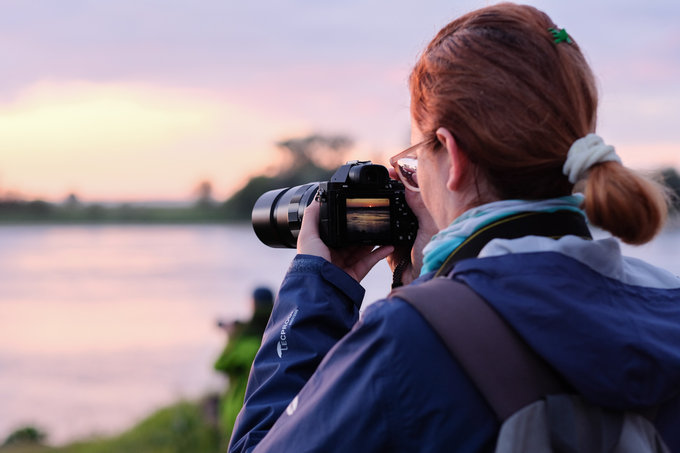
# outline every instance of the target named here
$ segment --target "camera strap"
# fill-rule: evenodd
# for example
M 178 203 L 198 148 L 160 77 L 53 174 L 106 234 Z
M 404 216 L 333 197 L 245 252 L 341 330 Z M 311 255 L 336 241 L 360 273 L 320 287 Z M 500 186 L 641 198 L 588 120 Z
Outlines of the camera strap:
M 451 252 L 437 272 L 434 277 L 447 276 L 459 260 L 476 257 L 485 245 L 492 240 L 497 238 L 504 239 L 514 239 L 526 236 L 542 236 L 556 239 L 568 235 L 573 235 L 588 239 L 592 239 L 584 216 L 580 213 L 568 210 L 561 210 L 553 212 L 522 212 L 499 219 L 473 233 L 464 242 Z

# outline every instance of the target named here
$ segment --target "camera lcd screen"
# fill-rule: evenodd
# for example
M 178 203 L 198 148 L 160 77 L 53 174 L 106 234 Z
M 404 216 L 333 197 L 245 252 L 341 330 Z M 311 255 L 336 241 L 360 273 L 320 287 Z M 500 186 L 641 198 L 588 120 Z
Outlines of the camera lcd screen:
M 361 243 L 382 242 L 390 236 L 390 203 L 389 198 L 347 198 L 346 203 L 347 237 L 349 241 Z

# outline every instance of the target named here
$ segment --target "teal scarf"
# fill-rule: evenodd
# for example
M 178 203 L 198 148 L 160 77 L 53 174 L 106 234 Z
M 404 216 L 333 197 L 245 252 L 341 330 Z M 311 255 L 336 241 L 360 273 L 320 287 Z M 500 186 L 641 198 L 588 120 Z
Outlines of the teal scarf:
M 471 235 L 483 227 L 503 218 L 522 212 L 552 212 L 566 210 L 577 212 L 585 216 L 580 207 L 584 198 L 582 194 L 572 195 L 551 199 L 531 201 L 521 200 L 506 200 L 489 203 L 470 209 L 454 220 L 450 225 L 433 236 L 430 242 L 424 249 L 423 265 L 421 271 L 421 275 L 439 269 L 449 255 Z

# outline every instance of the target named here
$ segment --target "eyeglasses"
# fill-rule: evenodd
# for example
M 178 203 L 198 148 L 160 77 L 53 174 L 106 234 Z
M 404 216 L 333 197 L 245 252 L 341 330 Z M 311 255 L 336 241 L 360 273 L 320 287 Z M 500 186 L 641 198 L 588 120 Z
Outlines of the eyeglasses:
M 411 146 L 403 151 L 392 157 L 389 160 L 391 166 L 394 167 L 397 174 L 404 185 L 409 189 L 416 192 L 420 191 L 417 174 L 418 161 L 416 152 L 419 147 L 426 144 L 432 143 L 435 139 L 427 139 Z

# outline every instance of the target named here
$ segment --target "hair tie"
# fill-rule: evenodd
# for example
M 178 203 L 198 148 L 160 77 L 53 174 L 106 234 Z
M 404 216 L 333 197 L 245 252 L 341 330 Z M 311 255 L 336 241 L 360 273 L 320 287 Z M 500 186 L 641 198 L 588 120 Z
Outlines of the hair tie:
M 580 180 L 585 178 L 589 169 L 594 165 L 609 161 L 613 161 L 621 163 L 621 158 L 617 155 L 613 146 L 605 144 L 602 138 L 592 132 L 574 142 L 568 152 L 567 157 L 562 170 L 563 174 L 568 177 L 569 181 L 573 184 Z
M 549 28 L 548 30 L 552 35 L 554 39 L 554 44 L 558 44 L 562 42 L 567 42 L 565 43 L 569 44 L 573 43 L 572 39 L 569 36 L 565 29 L 561 29 Z

